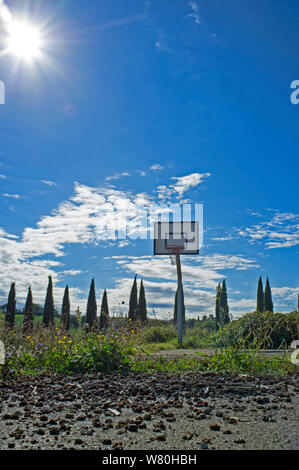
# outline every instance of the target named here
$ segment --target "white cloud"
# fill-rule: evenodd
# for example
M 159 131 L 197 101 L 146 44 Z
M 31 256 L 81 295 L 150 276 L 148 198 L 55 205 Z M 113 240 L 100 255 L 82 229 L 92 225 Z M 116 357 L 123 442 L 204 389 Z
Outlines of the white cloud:
M 153 165 L 149 168 L 153 171 L 160 171 L 164 169 L 165 168 L 161 165 L 159 164 L 155 164 Z
M 203 183 L 205 179 L 212 175 L 209 173 L 193 173 L 188 175 L 180 177 L 171 177 L 172 180 L 177 181 L 172 185 L 167 186 L 163 185 L 158 186 L 157 191 L 160 199 L 165 199 L 169 198 L 175 194 L 177 198 L 181 198 L 185 192 L 186 192 L 191 188 L 195 187 Z
M 3 0 L 0 0 L 0 20 L 6 23 L 10 22 L 12 19 L 12 15 L 9 8 L 5 3 Z
M 43 297 L 48 275 L 52 275 L 56 282 L 62 282 L 66 276 L 81 274 L 79 270 L 65 270 L 63 264 L 56 259 L 65 255 L 65 249 L 68 244 L 95 245 L 108 243 L 117 244 L 122 247 L 128 244 L 128 238 L 121 240 L 116 238 L 115 229 L 127 227 L 131 237 L 138 236 L 142 229 L 142 215 L 136 210 L 151 202 L 145 193 L 132 194 L 109 188 L 94 188 L 76 183 L 74 194 L 69 200 L 64 201 L 49 215 L 41 217 L 35 227 L 27 227 L 20 238 L 0 230 L 0 297 L 6 297 L 10 283 L 14 281 L 17 283 L 19 300 L 25 301 L 28 284 L 30 282 L 39 302 L 43 301 Z M 120 214 L 119 221 L 119 227 L 116 226 L 113 210 L 118 207 L 126 207 L 127 213 Z M 43 260 L 39 258 L 53 256 L 55 260 Z M 80 306 L 80 299 L 75 298 L 75 302 Z M 77 294 L 82 291 L 76 289 Z M 60 292 L 58 287 L 56 292 Z
M 16 194 L 12 194 L 4 193 L 3 196 L 7 198 L 20 199 L 21 197 L 20 195 Z
M 65 271 L 60 271 L 60 274 L 71 276 L 76 276 L 80 274 L 82 274 L 83 271 L 79 270 L 63 270 Z
M 299 293 L 299 286 L 295 288 L 289 287 L 272 287 L 271 290 L 273 296 L 281 297 L 285 300 L 287 301 L 297 299 L 297 297 Z
M 116 287 L 111 290 L 113 301 L 116 305 L 128 297 L 128 291 L 131 287 L 133 278 L 135 274 L 144 281 L 149 308 L 158 311 L 160 317 L 165 317 L 172 315 L 174 294 L 176 289 L 176 267 L 172 265 L 167 257 L 139 256 L 118 256 L 106 257 L 105 260 L 110 261 L 118 266 L 120 279 L 116 281 Z M 183 277 L 187 316 L 193 316 L 205 314 L 209 315 L 214 312 L 215 304 L 215 290 L 217 285 L 225 276 L 220 272 L 227 269 L 238 270 L 245 270 L 259 267 L 253 260 L 247 259 L 240 255 L 231 256 L 227 255 L 213 254 L 208 256 L 194 257 L 183 256 L 182 262 Z M 234 304 L 234 312 L 244 311 L 245 307 L 254 305 L 254 299 L 248 304 Z
M 259 243 L 264 242 L 267 249 L 284 248 L 292 247 L 298 245 L 299 245 L 299 214 L 287 213 L 281 213 L 277 212 L 271 220 L 255 225 L 249 227 L 238 231 L 238 234 L 249 239 L 250 243 Z
M 130 176 L 131 174 L 128 172 L 120 172 L 122 173 L 117 173 L 114 175 L 106 177 L 105 180 L 108 181 L 117 180 L 121 178 Z
M 51 186 L 56 186 L 58 185 L 54 182 L 49 180 L 42 180 L 40 181 L 44 184 L 53 187 Z
M 234 237 L 230 235 L 223 237 L 216 237 L 212 238 L 212 240 L 217 241 L 229 241 L 233 239 Z
M 198 3 L 193 2 L 189 2 L 188 4 L 192 10 L 190 14 L 188 14 L 188 17 L 192 17 L 196 24 L 200 24 L 201 21 L 200 20 L 199 8 L 197 4 Z
M 137 172 L 141 175 L 140 176 L 144 177 L 148 175 L 147 174 L 146 171 L 139 171 Z
M 7 177 L 5 175 L 1 174 L 0 175 L 0 179 L 5 180 L 3 179 L 7 179 Z

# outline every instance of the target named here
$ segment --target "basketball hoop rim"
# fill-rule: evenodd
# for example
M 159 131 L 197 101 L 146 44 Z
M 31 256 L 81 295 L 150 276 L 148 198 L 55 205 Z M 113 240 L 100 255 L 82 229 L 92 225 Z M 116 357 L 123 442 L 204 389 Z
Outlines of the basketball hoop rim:
M 172 253 L 175 254 L 179 254 L 181 250 L 182 251 L 183 251 L 185 247 L 181 245 L 175 245 L 171 246 L 166 246 L 165 249 L 170 250 L 168 251 L 172 250 Z

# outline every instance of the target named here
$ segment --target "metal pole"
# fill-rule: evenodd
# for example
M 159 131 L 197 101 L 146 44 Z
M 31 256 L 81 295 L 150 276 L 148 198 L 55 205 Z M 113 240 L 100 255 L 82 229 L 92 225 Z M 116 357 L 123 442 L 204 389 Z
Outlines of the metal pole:
M 181 268 L 180 255 L 177 251 L 176 256 L 177 276 L 178 280 L 177 289 L 177 317 L 178 339 L 178 343 L 180 348 L 182 348 L 182 344 L 183 324 L 183 297 L 182 276 Z

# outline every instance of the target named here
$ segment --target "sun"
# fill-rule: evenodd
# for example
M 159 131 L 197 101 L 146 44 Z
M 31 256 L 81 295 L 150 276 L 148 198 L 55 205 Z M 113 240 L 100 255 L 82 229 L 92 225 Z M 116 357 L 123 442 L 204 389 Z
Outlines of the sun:
M 40 55 L 41 51 L 42 42 L 40 33 L 37 27 L 26 22 L 18 21 L 13 21 L 9 23 L 8 32 L 8 52 L 15 55 L 20 59 L 27 61 L 31 61 L 35 59 Z

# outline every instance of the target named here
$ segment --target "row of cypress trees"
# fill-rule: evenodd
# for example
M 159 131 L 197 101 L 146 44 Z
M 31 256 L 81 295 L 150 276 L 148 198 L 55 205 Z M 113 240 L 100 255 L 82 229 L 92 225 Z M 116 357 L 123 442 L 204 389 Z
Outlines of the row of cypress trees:
M 230 322 L 229 309 L 227 295 L 226 283 L 224 279 L 221 286 L 219 282 L 216 289 L 216 291 L 215 317 L 216 327 L 218 329 L 222 328 L 227 324 Z
M 273 306 L 272 295 L 269 281 L 268 276 L 266 280 L 265 290 L 263 290 L 263 286 L 262 277 L 260 276 L 258 281 L 257 296 L 257 304 L 256 311 L 261 313 L 266 312 L 273 312 Z
M 45 328 L 54 326 L 54 318 L 55 312 L 53 292 L 53 283 L 52 278 L 50 275 L 48 284 L 43 313 L 42 323 Z M 87 328 L 93 328 L 97 327 L 97 306 L 95 292 L 95 286 L 94 279 L 92 279 L 88 299 L 86 315 Z M 16 294 L 15 283 L 12 282 L 8 298 L 8 302 L 6 307 L 5 322 L 5 326 L 8 328 L 13 328 L 15 323 L 16 307 Z M 23 330 L 25 334 L 33 330 L 33 299 L 31 287 L 29 288 L 24 310 Z M 69 330 L 70 326 L 70 309 L 69 288 L 67 284 L 64 292 L 61 313 L 61 319 L 64 330 Z M 105 289 L 102 300 L 100 319 L 100 328 L 105 330 L 108 326 L 109 320 L 109 313 L 107 292 Z
M 147 320 L 147 309 L 145 293 L 143 281 L 141 278 L 139 293 L 139 297 L 138 295 L 137 276 L 135 276 L 133 284 L 130 295 L 129 303 L 129 307 L 128 318 L 133 322 L 139 321 L 143 324 L 145 324 Z
M 129 306 L 129 312 L 128 316 L 133 322 L 138 321 L 145 324 L 147 320 L 147 310 L 145 292 L 143 281 L 141 279 L 140 289 L 138 298 L 137 280 L 137 276 L 135 276 L 130 295 Z M 55 312 L 53 292 L 53 282 L 50 275 L 48 283 L 43 313 L 42 325 L 46 328 L 54 326 L 54 318 Z M 94 279 L 92 279 L 87 303 L 86 316 L 86 325 L 88 330 L 94 329 L 98 327 L 97 310 L 97 305 Z M 16 310 L 16 294 L 15 283 L 12 283 L 9 294 L 6 308 L 5 323 L 6 327 L 10 328 L 14 327 Z M 24 322 L 23 326 L 24 332 L 30 332 L 33 328 L 33 299 L 31 287 L 29 288 L 24 310 Z M 69 286 L 67 285 L 64 291 L 61 313 L 61 319 L 64 330 L 69 330 L 70 326 L 70 309 Z M 99 329 L 107 329 L 109 322 L 109 312 L 107 291 L 105 289 L 102 300 L 99 322 Z

